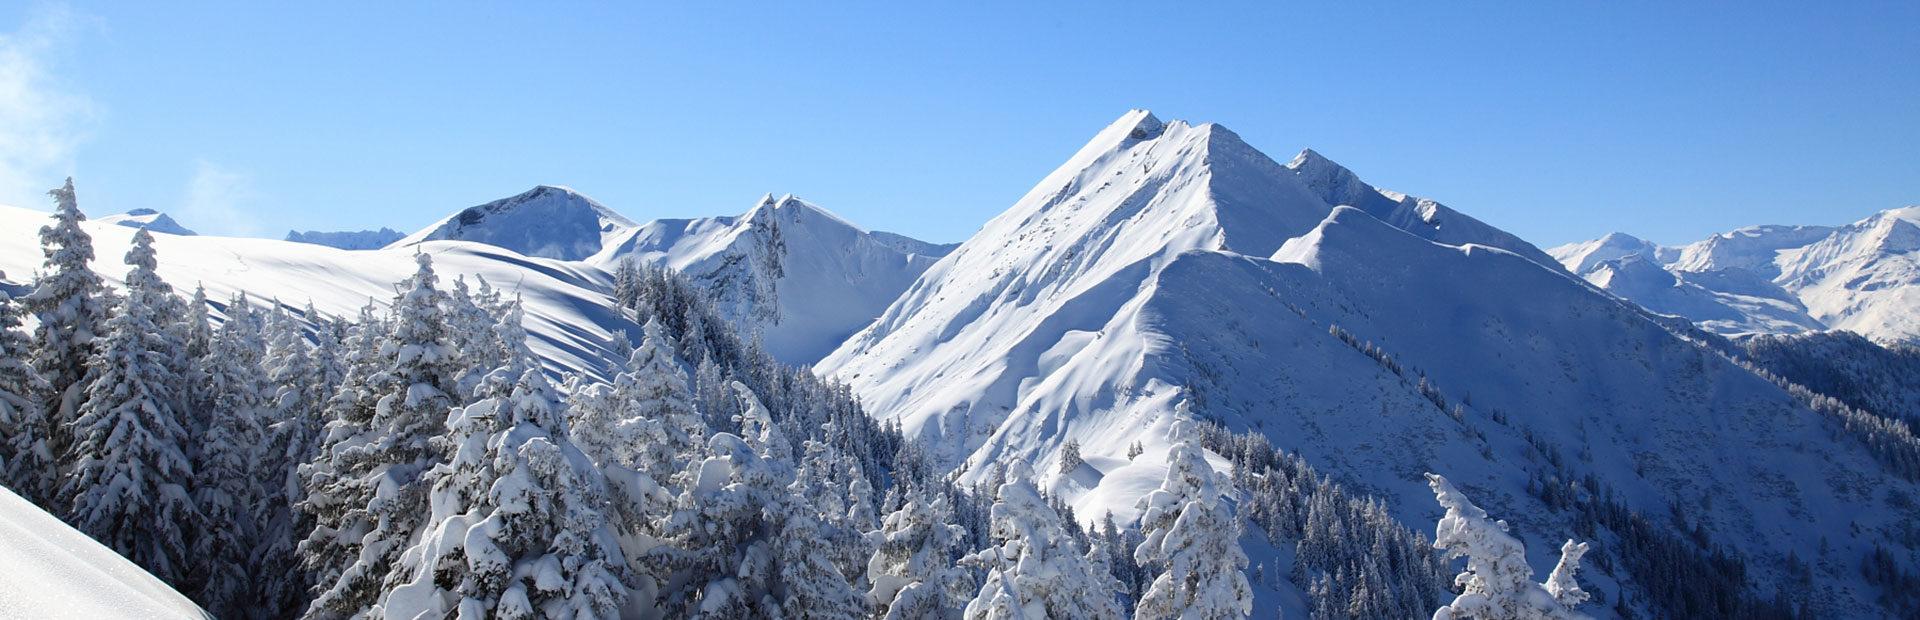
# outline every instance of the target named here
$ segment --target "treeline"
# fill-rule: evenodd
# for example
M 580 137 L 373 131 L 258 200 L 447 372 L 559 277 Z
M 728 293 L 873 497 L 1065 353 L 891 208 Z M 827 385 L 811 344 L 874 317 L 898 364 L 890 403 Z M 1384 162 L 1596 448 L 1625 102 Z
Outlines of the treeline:
M 1449 597 L 1453 572 L 1434 550 L 1429 538 L 1394 521 L 1380 500 L 1351 494 L 1298 457 L 1275 448 L 1265 436 L 1253 433 L 1236 434 L 1216 423 L 1208 422 L 1199 426 L 1202 445 L 1233 463 L 1233 485 L 1242 492 L 1245 518 L 1259 526 L 1274 546 L 1294 549 L 1293 562 L 1283 573 L 1296 588 L 1308 594 L 1313 620 L 1344 618 L 1426 618 Z
M 1909 427 L 1920 424 L 1920 348 L 1904 343 L 1878 344 L 1850 331 L 1837 330 L 1796 334 L 1768 334 L 1745 336 L 1734 341 L 1740 353 L 1755 364 L 1784 379 L 1818 393 L 1835 398 L 1851 407 L 1894 420 L 1904 421 Z

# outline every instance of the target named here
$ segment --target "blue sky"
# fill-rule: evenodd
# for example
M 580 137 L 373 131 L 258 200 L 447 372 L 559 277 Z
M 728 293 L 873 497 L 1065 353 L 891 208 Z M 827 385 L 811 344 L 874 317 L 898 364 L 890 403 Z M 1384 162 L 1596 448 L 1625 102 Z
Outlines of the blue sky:
M 1435 199 L 1548 247 L 1621 229 L 1671 244 L 1754 223 L 1843 223 L 1920 198 L 1920 3 L 1358 3 L 1045 4 L 1012 2 L 602 4 L 585 2 L 195 3 L 7 3 L 0 18 L 0 203 L 49 208 L 41 192 L 71 173 L 90 214 L 158 207 L 203 232 L 280 237 L 288 229 L 418 228 L 450 212 L 546 183 L 571 186 L 637 219 L 741 213 L 763 193 L 794 193 L 866 226 L 939 241 L 962 241 L 1128 108 L 1150 108 L 1163 118 L 1222 123 L 1281 162 L 1309 145 L 1380 186 Z

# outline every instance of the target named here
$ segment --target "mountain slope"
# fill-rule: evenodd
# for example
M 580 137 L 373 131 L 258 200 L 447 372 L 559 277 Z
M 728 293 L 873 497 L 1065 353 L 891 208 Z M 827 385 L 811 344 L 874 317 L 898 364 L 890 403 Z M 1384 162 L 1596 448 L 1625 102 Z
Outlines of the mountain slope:
M 1665 321 L 1567 274 L 1532 246 L 1488 247 L 1473 240 L 1512 244 L 1511 235 L 1461 224 L 1466 217 L 1399 201 L 1391 209 L 1305 153 L 1292 168 L 1279 166 L 1220 126 L 1161 121 L 1136 110 L 1109 127 L 1014 206 L 924 273 L 876 322 L 819 363 L 818 370 L 848 382 L 875 416 L 893 417 L 971 481 L 1010 456 L 1052 464 L 1071 441 L 1089 466 L 1050 482 L 1084 520 L 1133 517 L 1135 501 L 1160 475 L 1177 401 L 1239 429 L 1254 429 L 1360 490 L 1389 499 L 1389 510 L 1407 524 L 1431 523 L 1435 509 L 1420 473 L 1438 470 L 1524 525 L 1529 548 L 1549 549 L 1560 542 L 1531 532 L 1569 532 L 1571 520 L 1532 495 L 1525 471 L 1594 476 L 1633 511 L 1665 516 L 1686 505 L 1685 521 L 1713 540 L 1741 546 L 1760 585 L 1788 570 L 1787 557 L 1831 557 L 1834 564 L 1816 577 L 1826 590 L 1817 604 L 1837 616 L 1870 615 L 1873 593 L 1850 569 L 1876 544 L 1891 539 L 1913 513 L 1861 488 L 1920 490 L 1891 475 L 1856 442 L 1779 387 L 1669 330 Z M 1619 583 L 1657 578 L 1613 568 L 1594 578 L 1611 598 L 1620 596 Z M 1797 531 L 1837 532 L 1824 552 Z M 1684 540 L 1689 528 L 1660 524 Z
M 8 490 L 0 487 L 0 574 L 6 575 L 0 594 L 0 615 L 12 618 L 74 619 L 137 618 L 199 619 L 208 617 L 197 605 L 136 565 Z
M 384 227 L 378 230 L 344 231 L 289 231 L 283 239 L 287 241 L 322 245 L 347 250 L 367 250 L 383 248 L 407 236 L 401 233 Z

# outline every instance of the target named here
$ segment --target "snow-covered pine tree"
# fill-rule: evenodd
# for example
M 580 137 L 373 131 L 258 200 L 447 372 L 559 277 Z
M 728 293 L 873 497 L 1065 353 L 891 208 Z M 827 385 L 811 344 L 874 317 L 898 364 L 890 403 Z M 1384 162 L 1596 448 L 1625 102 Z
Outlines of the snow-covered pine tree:
M 662 585 L 657 605 L 670 618 L 703 617 L 779 617 L 785 592 L 776 591 L 782 580 L 775 564 L 780 526 L 790 512 L 786 495 L 794 475 L 786 440 L 757 396 L 743 384 L 735 382 L 731 385 L 742 403 L 740 421 L 748 440 L 724 431 L 709 437 L 705 460 L 691 464 L 677 479 L 688 481 L 675 500 L 674 509 L 653 527 L 662 543 L 642 557 L 648 574 L 659 576 Z
M 508 394 L 489 387 L 490 396 L 454 412 L 448 419 L 449 434 L 435 441 L 453 455 L 428 476 L 434 483 L 427 529 L 401 559 L 391 593 L 384 598 L 381 609 L 386 617 L 479 617 L 568 619 L 616 617 L 628 594 L 617 573 L 625 566 L 620 549 L 600 510 L 605 487 L 592 463 L 566 440 L 559 399 L 538 368 L 523 362 L 510 364 L 489 375 L 485 384 L 509 386 Z M 501 375 L 517 370 L 521 373 L 513 383 Z
M 1427 473 L 1427 478 L 1437 500 L 1447 511 L 1436 528 L 1434 548 L 1444 550 L 1448 559 L 1463 557 L 1468 559 L 1466 569 L 1455 578 L 1462 591 L 1454 600 L 1434 612 L 1434 620 L 1474 619 L 1483 620 L 1585 620 L 1588 616 L 1572 609 L 1588 597 L 1573 578 L 1580 557 L 1588 549 L 1586 545 L 1568 540 L 1562 548 L 1562 557 L 1546 584 L 1533 583 L 1522 542 L 1509 533 L 1505 522 L 1492 520 L 1484 510 L 1476 506 L 1441 475 Z
M 226 319 L 216 332 L 207 357 L 202 364 L 212 399 L 203 415 L 207 425 L 190 453 L 194 468 L 193 498 L 203 520 L 190 529 L 190 548 L 196 560 L 194 599 L 218 617 L 238 617 L 251 606 L 249 564 L 269 504 L 283 501 L 267 495 L 281 487 L 273 477 L 269 444 L 262 420 L 267 402 L 267 377 L 261 366 L 264 353 L 259 314 L 244 295 L 236 296 L 226 308 Z
M 344 378 L 346 367 L 343 357 L 345 345 L 353 324 L 343 319 L 330 319 L 319 313 L 310 300 L 302 314 L 312 327 L 312 346 L 310 352 L 313 373 L 311 377 L 314 383 L 313 394 L 318 399 L 314 406 L 319 424 L 322 428 L 327 420 L 324 414 L 327 403 Z
M 187 303 L 182 320 L 176 325 L 184 346 L 178 361 L 186 386 L 181 398 L 186 405 L 186 427 L 192 436 L 203 436 L 209 423 L 208 414 L 214 407 L 214 393 L 207 371 L 214 338 L 209 309 L 210 305 L 203 285 L 196 285 L 194 293 Z
M 4 292 L 0 292 L 0 482 L 28 500 L 45 507 L 57 484 L 57 463 L 47 443 L 47 422 L 40 396 L 50 388 L 29 363 L 32 342 L 21 329 L 20 306 Z
M 703 414 L 703 426 L 712 429 L 732 428 L 737 421 L 733 419 L 740 411 L 738 400 L 734 394 L 719 365 L 715 363 L 713 354 L 701 357 L 694 376 L 694 386 L 697 403 L 695 409 Z
M 324 497 L 327 504 L 345 502 L 343 511 L 316 516 L 325 529 L 317 528 L 314 537 L 345 537 L 347 563 L 332 582 L 319 581 L 321 590 L 306 614 L 311 617 L 328 618 L 355 616 L 372 608 L 386 587 L 382 584 L 428 513 L 428 486 L 422 476 L 442 457 L 429 440 L 444 432 L 448 412 L 454 407 L 452 392 L 460 358 L 449 342 L 444 300 L 429 254 L 416 254 L 417 272 L 405 282 L 392 306 L 393 322 L 389 337 L 380 345 L 378 358 L 390 365 L 368 378 L 366 393 L 355 395 L 352 407 L 372 406 L 366 429 L 354 438 L 350 422 L 339 425 L 349 436 L 333 444 L 329 486 L 310 493 Z
M 614 463 L 643 472 L 656 482 L 668 483 L 697 457 L 697 442 L 708 433 L 703 418 L 693 409 L 691 388 L 686 374 L 673 352 L 676 348 L 657 320 L 651 320 L 645 325 L 642 345 L 633 351 L 626 368 L 600 398 L 608 399 L 603 403 L 584 403 L 572 435 L 577 446 L 601 463 Z
M 312 517 L 293 508 L 305 499 L 306 491 L 297 467 L 313 459 L 320 422 L 322 380 L 313 361 L 314 350 L 307 342 L 300 324 L 281 306 L 277 306 L 266 321 L 266 354 L 263 360 L 271 393 L 263 404 L 270 447 L 260 464 L 265 485 L 260 536 L 249 563 L 255 584 L 253 607 L 267 617 L 290 617 L 300 612 L 311 586 L 295 552 L 297 544 L 312 532 Z M 319 317 L 309 308 L 305 315 L 311 320 Z
M 200 560 L 190 557 L 183 526 L 200 520 L 189 492 L 194 472 L 182 448 L 188 438 L 180 420 L 177 377 L 172 376 L 169 361 L 182 344 L 168 337 L 164 318 L 155 311 L 172 292 L 156 274 L 151 235 L 143 229 L 136 232 L 125 263 L 134 266 L 127 277 L 127 297 L 120 313 L 108 321 L 98 352 L 89 361 L 91 381 L 83 387 L 72 429 L 74 440 L 64 456 L 71 467 L 58 495 L 72 499 L 67 519 L 75 526 L 168 583 L 182 585 Z M 70 186 L 62 210 L 71 211 Z
M 611 360 L 622 365 L 613 367 L 614 370 L 624 370 L 624 362 L 630 359 L 636 347 L 627 331 L 623 329 L 610 330 L 606 345 Z
M 1180 439 L 1168 455 L 1169 468 L 1161 487 L 1140 500 L 1141 528 L 1146 538 L 1134 551 L 1134 560 L 1142 565 L 1156 564 L 1163 569 L 1136 606 L 1135 620 L 1174 618 L 1200 620 L 1244 617 L 1252 612 L 1252 592 L 1243 572 L 1249 561 L 1239 544 L 1240 523 L 1224 500 L 1216 482 L 1216 475 L 1193 438 L 1194 432 L 1185 422 L 1176 423 L 1173 432 Z
M 650 574 L 664 576 L 657 606 L 670 618 L 716 617 L 775 617 L 780 603 L 767 593 L 772 581 L 772 554 L 767 545 L 773 526 L 767 516 L 781 513 L 787 477 L 774 464 L 766 462 L 752 446 L 734 434 L 721 432 L 709 438 L 707 459 L 690 465 L 689 484 L 676 499 L 675 509 L 655 527 L 663 544 L 648 551 L 645 560 Z
M 943 496 L 935 494 L 930 501 L 926 492 L 914 487 L 906 492 L 899 508 L 886 516 L 880 529 L 868 534 L 876 549 L 867 566 L 867 579 L 872 584 L 867 596 L 876 616 L 885 620 L 938 619 L 955 619 L 973 590 L 973 585 L 965 570 L 955 566 L 954 559 L 964 543 L 965 528 L 950 523 L 953 519 Z
M 780 602 L 780 611 L 784 618 L 814 620 L 850 620 L 868 617 L 869 607 L 864 597 L 850 584 L 849 580 L 832 559 L 835 543 L 830 526 L 825 526 L 808 514 L 803 507 L 788 505 L 789 511 L 779 523 L 779 530 L 773 550 L 778 571 L 778 583 L 775 594 Z
M 990 511 L 992 545 L 967 557 L 965 563 L 989 570 L 986 582 L 965 609 L 964 617 L 970 620 L 1041 617 L 1057 620 L 1102 619 L 1122 617 L 1114 595 L 1121 587 L 1108 573 L 1096 571 L 1062 526 L 1061 519 L 1033 485 L 1031 467 L 1017 458 L 1005 468 L 1006 475 L 995 494 L 996 500 Z
M 39 229 L 45 263 L 34 284 L 34 291 L 26 297 L 26 309 L 36 317 L 31 367 L 48 383 L 49 390 L 41 398 L 47 426 L 45 434 L 50 452 L 57 457 L 68 454 L 78 409 L 91 382 L 89 361 L 96 349 L 94 339 L 101 334 L 108 314 L 101 278 L 88 267 L 95 256 L 90 236 L 79 226 L 86 218 L 78 208 L 71 177 L 63 187 L 49 192 L 55 199 L 54 223 Z M 48 497 L 63 512 L 73 498 L 69 496 Z
M 812 552 L 831 564 L 834 580 L 864 592 L 864 569 L 872 554 L 872 548 L 863 531 L 849 520 L 854 505 L 848 492 L 852 473 L 851 462 L 829 443 L 822 440 L 806 440 L 804 444 L 805 452 L 789 489 L 789 520 L 806 519 L 808 531 L 796 533 L 814 541 Z M 787 544 L 792 535 L 783 531 L 782 545 Z M 830 422 L 822 431 L 830 436 L 834 431 Z
M 469 404 L 477 400 L 475 393 L 481 380 L 494 370 L 505 364 L 520 361 L 519 352 L 502 343 L 495 329 L 504 320 L 511 320 L 513 329 L 521 329 L 520 316 L 507 316 L 513 312 L 499 299 L 499 295 L 481 278 L 478 291 L 469 287 L 464 277 L 456 278 L 442 300 L 447 327 L 447 339 L 453 350 L 461 355 L 464 362 L 456 372 L 454 391 L 450 394 L 458 404 Z
M 642 300 L 641 280 L 642 276 L 636 260 L 630 256 L 619 262 L 613 275 L 612 294 L 619 308 L 634 310 L 634 317 L 649 317 L 649 321 L 654 320 L 652 309 L 639 307 Z
M 846 525 L 858 532 L 871 531 L 880 525 L 877 504 L 881 499 L 858 461 L 850 457 L 842 457 L 846 463 L 849 482 L 846 489 L 849 506 L 845 519 Z
M 372 489 L 361 480 L 370 470 L 364 447 L 371 439 L 377 396 L 374 378 L 384 374 L 385 363 L 379 349 L 387 337 L 387 325 L 376 316 L 370 300 L 346 331 L 340 363 L 341 376 L 325 405 L 325 425 L 320 431 L 316 453 L 311 461 L 297 468 L 307 497 L 294 508 L 313 519 L 313 529 L 296 549 L 303 569 L 315 584 L 334 584 L 358 552 L 359 536 L 352 528 L 365 525 L 364 508 L 371 499 Z

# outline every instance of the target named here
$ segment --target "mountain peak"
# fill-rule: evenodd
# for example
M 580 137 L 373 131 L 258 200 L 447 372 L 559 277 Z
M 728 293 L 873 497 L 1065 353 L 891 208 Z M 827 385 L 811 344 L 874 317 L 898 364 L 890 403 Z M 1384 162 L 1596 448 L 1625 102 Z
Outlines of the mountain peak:
M 166 214 L 150 208 L 136 208 L 125 213 L 98 218 L 97 222 L 115 224 L 132 228 L 146 228 L 151 232 L 187 236 L 198 235 L 195 231 L 186 228 Z
M 1137 109 L 1129 112 L 1123 119 L 1133 119 L 1132 126 L 1128 133 L 1129 138 L 1137 140 L 1152 139 L 1158 137 L 1166 125 L 1148 110 Z
M 1344 171 L 1346 169 L 1311 148 L 1303 148 L 1295 158 L 1288 163 L 1287 167 L 1296 170 L 1314 170 L 1328 167 L 1337 168 Z
M 520 194 L 465 209 L 394 243 L 391 247 L 402 247 L 434 240 L 459 240 L 483 243 L 512 250 L 524 255 L 567 260 L 582 260 L 600 251 L 607 236 L 639 225 L 620 214 L 571 188 L 553 185 L 539 185 Z

